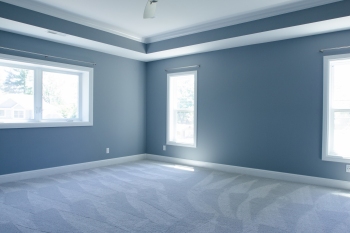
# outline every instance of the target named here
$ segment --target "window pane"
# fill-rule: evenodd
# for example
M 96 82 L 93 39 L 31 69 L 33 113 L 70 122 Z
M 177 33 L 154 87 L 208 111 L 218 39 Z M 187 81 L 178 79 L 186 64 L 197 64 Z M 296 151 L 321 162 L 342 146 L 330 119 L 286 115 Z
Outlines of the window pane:
M 333 146 L 333 150 L 336 155 L 339 155 L 343 157 L 349 157 L 350 159 L 350 112 L 335 112 L 334 115 L 334 129 Z
M 189 144 L 193 144 L 194 142 L 194 121 L 193 123 L 194 116 L 193 111 L 187 111 L 189 112 L 178 110 L 180 111 L 176 111 L 176 122 L 175 126 L 176 130 L 175 129 L 176 135 L 176 142 L 180 143 Z
M 333 74 L 332 76 L 333 80 L 333 96 L 332 107 L 337 109 L 342 108 L 350 109 L 350 61 L 347 62 L 335 63 L 332 64 Z
M 0 121 L 8 122 L 22 120 L 29 120 L 34 118 L 34 71 L 32 70 L 0 66 Z
M 79 76 L 77 75 L 59 73 L 47 72 L 43 72 L 43 90 L 42 109 L 43 107 L 42 118 L 45 119 L 74 119 L 79 118 L 78 114 L 79 110 Z
M 183 76 L 175 77 L 174 80 L 175 85 L 174 86 L 175 90 L 174 91 L 175 97 L 174 101 L 176 101 L 176 105 L 175 105 L 177 109 L 192 109 L 193 111 L 194 103 L 194 77 L 193 75 L 189 75 L 187 76 Z
M 194 144 L 194 109 L 195 103 L 194 94 L 194 75 L 184 75 L 182 76 L 174 76 L 170 78 L 170 98 L 169 102 L 170 106 L 169 127 L 169 139 L 174 142 L 184 144 Z
M 20 110 L 14 110 L 14 118 L 17 119 L 23 119 L 24 117 L 24 111 Z

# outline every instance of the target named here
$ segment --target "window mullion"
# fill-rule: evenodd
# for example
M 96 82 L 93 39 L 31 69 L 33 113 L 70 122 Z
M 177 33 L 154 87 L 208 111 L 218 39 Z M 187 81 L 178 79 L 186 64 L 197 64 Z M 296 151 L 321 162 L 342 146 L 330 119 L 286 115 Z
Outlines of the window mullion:
M 35 117 L 34 116 L 35 121 L 41 121 L 42 119 L 42 69 L 38 69 L 35 69 L 35 82 L 34 101 L 34 105 L 35 109 L 34 113 Z
M 335 113 L 334 109 L 330 109 L 329 114 L 329 129 L 330 127 L 329 133 L 328 140 L 329 148 L 329 152 L 327 153 L 333 154 L 334 152 L 334 111 Z
M 333 97 L 334 77 L 334 67 L 333 65 L 329 67 L 330 69 L 329 68 L 328 86 L 329 84 L 328 91 L 328 116 L 328 152 L 326 153 L 330 154 L 333 154 L 334 152 L 334 116 L 333 101 Z
M 83 94 L 82 78 L 82 74 L 79 74 L 79 82 L 78 89 L 79 87 L 78 94 L 78 105 L 79 103 L 78 110 L 78 118 L 81 122 L 83 120 L 82 115 L 83 111 L 82 107 L 83 103 L 83 96 L 82 92 Z

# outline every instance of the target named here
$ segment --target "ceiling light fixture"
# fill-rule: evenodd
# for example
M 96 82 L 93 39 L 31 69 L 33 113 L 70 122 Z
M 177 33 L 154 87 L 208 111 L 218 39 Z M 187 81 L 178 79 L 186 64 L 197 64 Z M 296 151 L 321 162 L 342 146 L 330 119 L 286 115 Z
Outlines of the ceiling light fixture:
M 156 9 L 158 1 L 159 0 L 148 0 L 145 8 L 143 18 L 146 19 L 150 19 L 155 18 Z

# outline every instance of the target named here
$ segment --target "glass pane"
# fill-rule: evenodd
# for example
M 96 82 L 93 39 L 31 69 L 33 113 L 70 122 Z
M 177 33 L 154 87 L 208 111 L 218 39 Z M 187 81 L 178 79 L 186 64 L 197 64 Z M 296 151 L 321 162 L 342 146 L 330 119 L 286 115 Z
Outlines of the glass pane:
M 181 76 L 175 76 L 170 78 L 170 113 L 169 120 L 170 124 L 169 139 L 174 142 L 185 144 L 194 144 L 194 100 L 194 75 L 185 75 Z
M 176 105 L 175 105 L 177 109 L 192 109 L 193 111 L 194 103 L 194 76 L 192 75 L 186 75 L 188 76 L 183 76 L 175 77 L 174 80 L 174 91 L 175 96 L 174 101 L 176 101 Z
M 337 63 L 332 64 L 333 72 L 333 103 L 332 101 L 333 106 L 332 107 L 336 109 L 350 109 L 350 60 L 349 62 L 345 62 Z
M 59 73 L 49 72 L 43 72 L 43 86 L 42 109 L 43 107 L 42 118 L 45 119 L 74 119 L 79 117 L 78 113 L 79 103 L 79 76 L 77 75 Z
M 8 122 L 22 120 L 27 120 L 34 119 L 34 71 L 32 70 L 0 66 L 0 122 Z
M 176 122 L 175 126 L 176 130 L 175 129 L 176 135 L 176 142 L 180 143 L 189 144 L 193 144 L 194 142 L 194 124 L 193 119 L 194 121 L 194 115 L 193 111 L 183 111 L 180 110 L 176 111 Z
M 350 112 L 335 112 L 334 115 L 334 128 L 333 147 L 334 153 L 337 155 L 350 158 Z
M 24 111 L 20 110 L 14 110 L 14 118 L 17 119 L 23 119 L 24 117 Z

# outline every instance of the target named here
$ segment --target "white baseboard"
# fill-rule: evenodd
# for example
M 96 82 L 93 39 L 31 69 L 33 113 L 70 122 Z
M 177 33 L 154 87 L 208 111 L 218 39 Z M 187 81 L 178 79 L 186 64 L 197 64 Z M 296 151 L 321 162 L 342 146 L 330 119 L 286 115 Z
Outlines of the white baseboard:
M 126 163 L 145 159 L 145 154 L 134 155 L 104 160 L 83 163 L 64 166 L 50 168 L 23 172 L 8 174 L 4 175 L 0 175 L 0 184 L 10 182 L 22 180 L 27 179 L 35 178 L 52 175 L 65 173 L 94 168 L 118 164 Z
M 253 176 L 266 178 L 285 181 L 312 185 L 329 187 L 333 188 L 350 190 L 350 182 L 338 180 L 322 178 L 295 174 L 278 172 L 258 169 L 248 168 L 229 165 L 220 164 L 198 161 L 177 158 L 150 154 L 146 154 L 145 158 L 149 160 L 161 161 L 162 162 L 179 164 L 192 166 L 199 167 L 207 168 L 220 171 L 232 173 L 236 173 Z
M 180 164 L 185 165 L 206 168 L 225 172 L 242 174 L 247 175 L 278 180 L 313 185 L 329 187 L 333 188 L 350 190 L 350 182 L 338 180 L 315 177 L 286 173 L 265 170 L 241 167 L 236 166 L 212 163 L 178 158 L 157 155 L 149 154 L 139 154 L 136 155 L 96 161 L 84 163 L 70 165 L 50 168 L 3 175 L 0 175 L 0 184 L 10 182 L 33 178 L 65 173 L 112 165 L 137 161 L 146 159 L 168 163 Z

